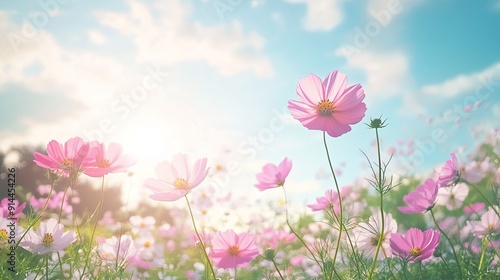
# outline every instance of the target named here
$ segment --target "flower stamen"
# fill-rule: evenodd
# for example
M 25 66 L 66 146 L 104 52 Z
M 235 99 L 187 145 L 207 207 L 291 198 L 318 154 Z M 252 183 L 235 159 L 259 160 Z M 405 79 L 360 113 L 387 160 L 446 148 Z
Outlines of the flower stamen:
M 178 178 L 177 180 L 176 178 L 173 184 L 176 189 L 181 190 L 185 190 L 189 188 L 189 186 L 187 182 L 183 179 L 182 178 Z
M 332 101 L 328 100 L 321 100 L 323 101 L 319 102 L 316 108 L 317 113 L 321 116 L 330 116 L 333 114 L 335 107 Z
M 51 233 L 45 233 L 43 237 L 42 242 L 44 246 L 48 247 L 52 246 L 52 245 L 54 241 L 53 237 Z
M 414 247 L 413 249 L 412 247 L 411 254 L 410 252 L 411 256 L 418 256 L 422 253 L 421 252 L 420 248 L 416 247 Z
M 240 250 L 239 249 L 237 246 L 233 245 L 232 247 L 231 245 L 228 249 L 228 253 L 233 256 L 237 256 Z

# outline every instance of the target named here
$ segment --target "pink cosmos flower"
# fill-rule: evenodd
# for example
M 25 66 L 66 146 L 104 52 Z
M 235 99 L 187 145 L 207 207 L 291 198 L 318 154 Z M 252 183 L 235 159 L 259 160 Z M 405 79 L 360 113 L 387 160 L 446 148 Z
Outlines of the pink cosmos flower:
M 443 188 L 439 188 L 437 197 L 436 204 L 440 205 L 444 205 L 450 211 L 461 207 L 464 201 L 467 197 L 469 193 L 469 187 L 464 183 L 459 183 L 454 186 Z
M 158 164 L 155 170 L 158 179 L 153 178 L 147 179 L 144 185 L 154 192 L 149 198 L 160 201 L 174 201 L 186 195 L 194 188 L 200 184 L 207 176 L 209 169 L 206 168 L 207 160 L 206 158 L 198 159 L 193 166 L 191 165 L 188 157 L 184 154 L 176 154 L 173 158 L 172 162 L 165 161 Z
M 55 173 L 64 176 L 74 176 L 78 173 L 86 169 L 89 165 L 89 160 L 88 156 L 90 145 L 79 137 L 75 137 L 70 139 L 63 145 L 53 139 L 47 146 L 47 155 L 36 152 L 34 154 L 34 162 L 40 167 L 52 170 Z
M 491 207 L 488 211 L 481 216 L 481 221 L 471 221 L 469 222 L 472 227 L 472 232 L 475 236 L 479 238 L 483 238 L 490 235 L 496 235 L 500 233 L 500 218 Z
M 323 82 L 318 76 L 311 74 L 300 80 L 297 86 L 296 91 L 301 100 L 299 101 L 289 100 L 288 107 L 293 117 L 301 122 L 307 129 L 325 131 L 332 137 L 337 137 L 350 131 L 351 129 L 350 125 L 360 122 L 364 116 L 366 111 L 366 106 L 363 100 L 365 96 L 363 88 L 358 84 L 347 87 L 347 76 L 339 71 L 334 71 L 329 73 Z
M 107 239 L 103 242 L 98 245 L 95 250 L 103 265 L 105 266 L 109 265 L 114 267 L 117 263 L 120 267 L 121 266 L 125 265 L 132 256 L 136 255 L 138 251 L 134 244 L 133 239 L 128 235 L 123 235 L 118 238 L 114 236 Z
M 340 213 L 339 200 L 337 192 L 336 192 L 331 189 L 330 189 L 326 191 L 324 196 L 316 198 L 316 204 L 308 204 L 307 207 L 311 208 L 311 210 L 315 211 L 319 211 L 331 209 L 334 209 L 335 213 L 339 214 Z
M 212 247 L 210 251 L 210 256 L 214 261 L 216 266 L 220 268 L 229 268 L 244 267 L 258 255 L 259 251 L 255 243 L 255 237 L 248 233 L 244 233 L 237 235 L 232 229 L 221 232 L 216 232 L 212 239 Z
M 374 257 L 378 242 L 381 235 L 382 225 L 382 221 L 380 211 L 370 216 L 368 222 L 362 222 L 355 228 L 355 232 L 358 238 L 356 243 L 360 251 L 363 252 L 365 257 Z M 381 250 L 376 259 L 382 259 L 392 256 L 389 239 L 390 239 L 392 233 L 397 233 L 397 222 L 392 217 L 391 213 L 384 213 L 384 229 Z
M 458 161 L 456 156 L 455 153 L 450 153 L 451 159 L 447 161 L 441 171 L 437 180 L 438 186 L 441 187 L 445 187 L 455 183 L 459 180 L 460 173 L 459 170 Z
M 26 202 L 23 202 L 21 205 L 18 200 L 14 200 L 11 202 L 8 197 L 1 199 L 0 205 L 1 217 L 6 218 L 10 218 L 17 219 L 23 215 L 23 211 L 26 206 Z
M 476 203 L 474 203 L 470 205 L 464 207 L 464 213 L 469 215 L 474 213 L 478 214 L 477 213 L 481 212 L 484 208 L 484 203 L 480 202 Z
M 128 168 L 136 163 L 136 159 L 129 155 L 123 155 L 123 150 L 121 145 L 117 143 L 110 143 L 107 149 L 104 144 L 96 141 L 91 142 L 92 158 L 90 165 L 83 173 L 91 177 L 101 177 L 109 173 L 121 172 L 125 172 Z
M 406 214 L 423 213 L 431 209 L 434 205 L 436 201 L 438 192 L 438 186 L 433 179 L 429 178 L 423 184 L 418 186 L 415 191 L 413 191 L 403 197 L 403 201 L 408 205 L 406 206 L 399 206 L 398 208 L 401 212 Z
M 22 246 L 27 250 L 37 254 L 43 254 L 57 252 L 61 251 L 76 240 L 76 233 L 72 230 L 65 232 L 63 224 L 59 224 L 57 220 L 53 218 L 51 218 L 48 220 L 40 223 L 40 225 L 36 231 L 31 230 L 28 233 L 20 244 Z
M 489 161 L 489 158 L 487 158 L 480 162 L 474 161 L 470 162 L 460 168 L 461 174 L 461 178 L 470 183 L 471 183 L 475 184 L 479 182 L 485 177 L 488 172 L 492 171 L 492 165 Z
M 410 228 L 404 236 L 397 233 L 392 233 L 390 239 L 390 246 L 392 249 L 393 254 L 401 258 L 410 262 L 414 262 L 426 260 L 432 256 L 440 241 L 440 235 L 439 231 L 433 229 L 429 229 L 423 232 L 416 228 Z
M 340 214 L 340 209 L 338 193 L 331 189 L 326 191 L 324 196 L 316 198 L 316 204 L 309 204 L 306 206 L 312 209 L 310 210 L 316 211 L 320 211 L 324 210 L 333 209 L 336 214 Z M 351 190 L 351 187 L 344 187 L 340 189 L 340 194 L 343 199 L 348 195 Z
M 9 246 L 9 238 L 12 238 L 17 242 L 24 232 L 24 228 L 20 225 L 15 220 L 11 220 L 10 218 L 0 216 L 0 250 L 1 252 L 4 247 Z M 14 228 L 12 225 L 13 223 L 15 226 Z
M 138 215 L 135 215 L 131 217 L 130 216 L 129 220 L 132 226 L 132 230 L 131 230 L 133 234 L 137 235 L 137 234 L 142 236 L 147 235 L 151 235 L 152 231 L 153 230 L 156 223 L 156 221 L 154 217 L 150 216 L 142 217 Z
M 259 183 L 255 185 L 260 191 L 264 191 L 264 190 L 282 186 L 284 185 L 286 177 L 287 177 L 292 167 L 292 163 L 289 159 L 285 157 L 285 159 L 277 166 L 271 163 L 266 164 L 263 168 L 261 173 L 257 174 L 257 178 Z

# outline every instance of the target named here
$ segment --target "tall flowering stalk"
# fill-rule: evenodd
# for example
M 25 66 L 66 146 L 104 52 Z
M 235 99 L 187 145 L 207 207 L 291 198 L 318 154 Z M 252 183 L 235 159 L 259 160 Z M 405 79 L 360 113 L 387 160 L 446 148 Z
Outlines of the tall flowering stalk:
M 143 185 L 154 192 L 149 198 L 159 201 L 175 201 L 183 197 L 185 198 L 188 208 L 195 233 L 199 241 L 207 264 L 210 268 L 213 278 L 216 279 L 216 275 L 207 252 L 205 244 L 198 231 L 190 204 L 187 195 L 190 191 L 196 187 L 205 179 L 208 174 L 209 168 L 206 167 L 207 162 L 207 158 L 198 159 L 192 166 L 187 154 L 175 154 L 171 162 L 165 161 L 158 164 L 155 171 L 158 178 L 148 178 Z
M 378 130 L 387 126 L 386 121 L 379 118 L 375 119 L 371 119 L 370 124 L 367 124 L 369 128 L 375 129 L 377 150 L 377 155 L 378 163 L 376 163 L 377 171 L 373 168 L 372 163 L 368 160 L 371 169 L 373 173 L 373 180 L 369 180 L 370 183 L 375 189 L 379 195 L 380 209 L 380 230 L 378 234 L 378 239 L 373 260 L 368 276 L 369 279 L 373 279 L 373 275 L 376 264 L 379 254 L 380 250 L 385 239 L 385 225 L 384 202 L 383 196 L 396 186 L 393 187 L 392 176 L 389 181 L 386 175 L 386 170 L 390 160 L 390 158 L 388 163 L 382 163 L 381 154 L 381 148 L 379 134 Z
M 285 210 L 285 214 L 286 222 L 291 231 L 301 242 L 307 250 L 308 250 L 312 257 L 318 265 L 318 266 L 322 267 L 313 252 L 297 232 L 293 228 L 290 223 L 288 217 L 288 202 L 286 193 L 286 189 L 284 187 L 285 181 L 292 167 L 292 161 L 285 157 L 283 161 L 278 165 L 270 163 L 266 164 L 262 169 L 262 172 L 256 175 L 258 182 L 255 186 L 261 191 L 274 188 L 282 187 L 284 195 Z M 275 268 L 279 271 L 277 267 Z
M 323 131 L 323 140 L 329 165 L 335 184 L 339 200 L 340 213 L 338 218 L 339 224 L 339 235 L 332 263 L 335 264 L 339 249 L 343 228 L 344 230 L 342 200 L 338 183 L 332 164 L 326 141 L 326 133 L 332 137 L 338 137 L 350 131 L 351 126 L 361 121 L 365 114 L 366 110 L 366 105 L 363 101 L 365 96 L 364 91 L 361 85 L 357 84 L 347 87 L 347 76 L 339 71 L 333 71 L 328 74 L 326 78 L 322 81 L 318 76 L 311 74 L 300 80 L 297 86 L 296 91 L 301 100 L 299 101 L 289 100 L 288 107 L 293 117 L 298 120 L 307 128 L 311 130 L 319 130 Z

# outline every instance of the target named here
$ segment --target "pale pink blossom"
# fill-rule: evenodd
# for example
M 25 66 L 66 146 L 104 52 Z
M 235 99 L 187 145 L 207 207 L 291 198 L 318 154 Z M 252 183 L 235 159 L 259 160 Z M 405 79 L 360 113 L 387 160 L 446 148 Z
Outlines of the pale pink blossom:
M 261 173 L 257 174 L 257 178 L 259 182 L 255 186 L 261 191 L 272 188 L 283 186 L 288 175 L 292 167 L 292 163 L 289 159 L 285 157 L 283 161 L 277 166 L 271 163 L 266 164 L 263 168 Z
M 449 211 L 460 208 L 467 197 L 469 193 L 469 187 L 464 183 L 459 183 L 451 187 L 439 188 L 438 191 L 436 205 L 444 205 Z
M 86 169 L 89 165 L 90 160 L 89 156 L 90 144 L 78 137 L 74 137 L 65 142 L 63 145 L 53 139 L 47 146 L 47 155 L 36 152 L 34 154 L 34 162 L 40 167 L 51 170 L 55 173 L 64 176 L 75 176 L 80 172 Z
M 469 215 L 475 213 L 477 214 L 483 211 L 485 204 L 481 202 L 478 202 L 464 207 L 464 213 Z
M 475 236 L 479 238 L 483 238 L 487 236 L 496 235 L 500 234 L 500 218 L 491 207 L 487 212 L 482 215 L 480 221 L 468 221 L 472 227 L 472 232 Z M 498 212 L 498 206 L 497 209 Z
M 441 187 L 445 187 L 455 183 L 459 180 L 460 173 L 459 170 L 458 161 L 456 156 L 455 153 L 450 153 L 451 159 L 447 161 L 441 171 L 437 180 L 438 186 Z
M 23 214 L 23 211 L 26 206 L 26 202 L 24 202 L 20 204 L 18 200 L 6 197 L 1 200 L 0 205 L 1 217 L 8 218 L 16 219 L 20 218 Z
M 123 154 L 123 150 L 121 145 L 117 143 L 110 143 L 108 147 L 103 144 L 96 141 L 90 143 L 91 147 L 90 149 L 92 150 L 90 159 L 89 166 L 83 173 L 91 177 L 101 177 L 109 173 L 121 172 L 125 172 L 128 168 L 136 163 L 136 159 L 129 155 Z
M 16 220 L 11 220 L 10 218 L 4 217 L 0 217 L 0 251 L 6 246 L 10 246 L 8 245 L 9 241 L 9 237 L 10 238 L 16 242 L 20 239 L 24 232 L 24 228 L 20 225 L 18 223 Z M 15 224 L 15 227 L 11 226 Z
M 391 213 L 384 213 L 384 232 L 381 234 L 382 226 L 382 221 L 380 212 L 377 212 L 369 218 L 368 222 L 361 222 L 355 229 L 355 233 L 357 237 L 357 241 L 356 243 L 359 250 L 363 253 L 365 257 L 374 257 L 380 236 L 382 235 L 382 239 L 381 250 L 378 255 L 378 259 L 383 259 L 387 257 L 391 257 L 392 253 L 389 241 L 392 233 L 397 233 L 397 222 L 392 217 Z
M 460 168 L 461 175 L 461 179 L 462 178 L 468 182 L 474 184 L 480 182 L 485 176 L 488 172 L 492 171 L 492 166 L 487 157 L 486 159 L 480 162 L 474 161 L 472 161 L 468 163 Z
M 23 240 L 21 241 L 20 245 L 30 252 L 38 254 L 43 254 L 56 252 L 60 252 L 76 240 L 76 233 L 72 230 L 64 232 L 64 226 L 55 219 L 51 217 L 49 220 L 41 222 L 37 230 L 30 230 Z
M 109 266 L 107 265 L 114 267 L 117 263 L 120 267 L 126 265 L 130 257 L 134 256 L 137 252 L 137 248 L 134 246 L 134 242 L 131 236 L 127 235 L 123 235 L 118 238 L 114 236 L 105 240 L 105 242 L 99 244 L 95 249 L 98 257 L 101 261 L 104 266 Z
M 324 196 L 316 198 L 316 204 L 308 204 L 307 207 L 314 211 L 330 210 L 331 208 L 337 214 L 341 213 L 340 212 L 340 208 L 339 199 L 338 193 L 331 189 L 330 189 L 326 191 Z
M 440 232 L 433 229 L 429 229 L 423 232 L 416 228 L 410 228 L 404 236 L 397 233 L 392 233 L 390 239 L 390 246 L 392 249 L 393 254 L 409 262 L 414 262 L 426 260 L 432 256 L 440 241 Z
M 232 229 L 221 232 L 216 232 L 212 239 L 212 247 L 210 250 L 210 256 L 214 261 L 216 266 L 220 268 L 228 268 L 245 267 L 260 253 L 255 243 L 255 237 L 248 233 L 236 234 Z
M 403 201 L 408 205 L 406 206 L 402 206 L 396 207 L 403 213 L 408 214 L 419 213 L 423 213 L 431 209 L 434 205 L 436 201 L 438 191 L 438 187 L 436 183 L 433 179 L 429 178 L 424 183 L 420 185 L 413 191 L 403 197 Z
M 366 110 L 366 106 L 363 100 L 365 96 L 363 88 L 358 84 L 347 87 L 347 76 L 339 71 L 333 71 L 322 81 L 318 76 L 311 74 L 301 79 L 297 86 L 296 91 L 301 101 L 289 100 L 288 107 L 293 117 L 301 122 L 307 128 L 311 130 L 319 130 L 327 132 L 332 137 L 337 137 L 350 131 L 352 125 L 361 121 L 365 114 Z
M 153 194 L 149 196 L 154 200 L 163 201 L 175 201 L 187 195 L 190 191 L 201 183 L 205 179 L 208 174 L 208 169 L 206 168 L 207 160 L 206 158 L 199 159 L 192 166 L 187 155 L 185 154 L 175 154 L 171 162 L 165 161 L 158 164 L 155 170 L 158 179 L 154 178 L 148 178 L 143 185 L 153 191 Z
M 131 230 L 133 234 L 146 235 L 151 235 L 152 231 L 153 230 L 156 223 L 156 221 L 154 217 L 150 216 L 143 217 L 136 215 L 135 215 L 131 217 L 130 216 L 129 220 L 131 224 L 132 228 Z

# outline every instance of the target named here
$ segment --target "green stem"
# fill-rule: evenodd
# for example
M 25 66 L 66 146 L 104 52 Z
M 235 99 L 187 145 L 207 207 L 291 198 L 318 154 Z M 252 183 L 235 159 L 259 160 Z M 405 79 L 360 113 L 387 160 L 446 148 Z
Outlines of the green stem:
M 379 174 L 377 179 L 377 183 L 378 191 L 380 195 L 380 203 L 381 225 L 381 229 L 379 234 L 379 238 L 376 249 L 375 254 L 369 275 L 369 279 L 373 279 L 373 274 L 376 264 L 380 249 L 385 236 L 384 234 L 385 228 L 385 220 L 383 208 L 383 196 L 384 192 L 382 182 L 382 167 L 381 160 L 380 143 L 378 131 L 378 128 L 375 129 L 376 135 L 377 146 L 378 160 L 378 164 Z
M 46 278 L 45 276 L 46 280 L 50 279 L 49 278 L 49 272 L 48 259 L 49 257 L 47 253 L 45 256 L 45 264 L 46 276 L 45 274 Z
M 473 186 L 478 192 L 482 197 L 489 205 L 497 215 L 499 218 L 500 216 L 500 215 L 496 208 L 480 190 L 478 186 L 469 182 L 465 181 L 468 184 Z
M 298 235 L 292 227 L 289 222 L 288 215 L 288 206 L 287 208 L 288 202 L 286 192 L 286 191 L 283 185 L 282 187 L 284 195 L 285 203 L 286 221 L 286 222 L 289 227 L 291 231 L 301 242 L 309 252 L 313 258 L 316 263 L 321 267 L 322 267 L 312 251 L 307 245 L 303 239 Z
M 103 201 L 104 192 L 104 188 L 105 176 L 102 177 L 101 190 L 101 195 L 100 200 L 96 208 L 97 214 L 92 232 L 90 240 L 90 245 L 91 247 L 94 240 L 95 233 L 100 217 Z M 90 249 L 87 255 L 82 273 L 82 278 L 85 274 L 85 271 L 88 265 L 89 259 L 90 259 L 91 249 Z M 62 206 L 61 209 L 62 211 Z
M 187 203 L 190 215 L 195 233 L 197 236 L 200 243 L 202 247 L 202 250 L 212 274 L 214 280 L 215 278 L 216 280 L 216 275 L 212 265 L 211 264 L 210 259 L 207 254 L 206 249 L 204 242 L 200 236 L 197 229 L 192 211 L 187 195 L 184 196 Z
M 484 258 L 486 249 L 487 249 L 488 242 L 489 242 L 487 237 L 485 237 L 482 241 L 482 250 L 480 258 L 479 266 L 478 267 L 478 273 L 482 272 L 481 271 Z
M 453 245 L 450 239 L 446 234 L 440 227 L 436 220 L 433 212 L 431 208 L 430 212 L 433 220 L 436 226 L 441 233 L 447 240 L 450 245 L 451 248 L 454 255 L 455 259 L 457 263 L 459 275 L 459 279 L 463 279 L 462 274 L 461 266 L 460 262 Z
M 271 258 L 271 261 L 273 264 L 280 277 L 280 279 L 284 280 L 284 278 L 279 269 L 274 259 L 275 258 Z
M 30 224 L 21 237 L 17 242 L 15 248 L 16 249 L 25 236 L 29 231 L 42 217 L 47 207 L 53 191 L 55 182 L 53 179 L 51 183 L 51 188 L 48 195 L 47 199 L 39 214 L 36 217 L 32 223 L 30 223 Z
M 338 196 L 339 202 L 340 213 L 339 214 L 339 236 L 337 240 L 337 244 L 334 255 L 333 260 L 333 265 L 335 265 L 338 252 L 340 245 L 341 238 L 343 227 L 343 210 L 342 199 L 338 183 L 332 164 L 327 144 L 326 139 L 326 134 L 323 130 L 323 139 L 324 145 L 326 152 L 329 165 L 335 184 Z

